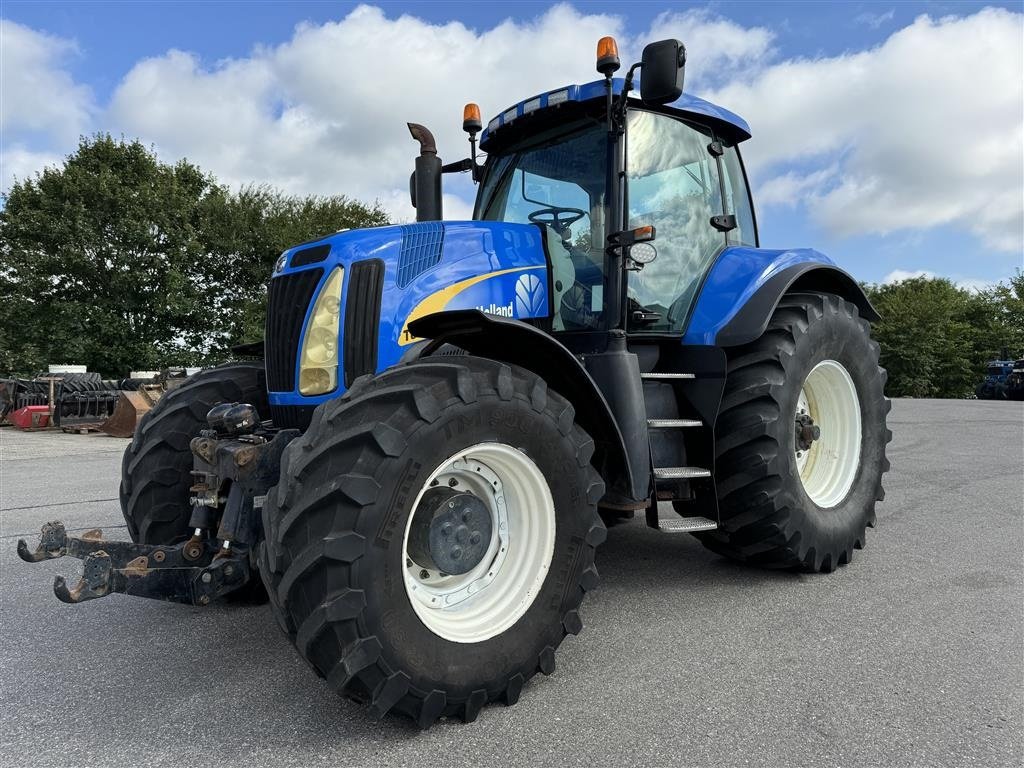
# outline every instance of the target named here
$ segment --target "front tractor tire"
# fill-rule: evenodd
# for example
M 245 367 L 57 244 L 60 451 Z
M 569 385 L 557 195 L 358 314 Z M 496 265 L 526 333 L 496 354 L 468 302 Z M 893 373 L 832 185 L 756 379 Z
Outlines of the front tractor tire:
M 720 529 L 696 535 L 711 550 L 737 560 L 765 567 L 827 572 L 852 560 L 854 550 L 864 547 L 866 528 L 875 524 L 875 503 L 883 499 L 882 476 L 890 468 L 885 453 L 891 434 L 885 423 L 890 404 L 884 395 L 885 371 L 879 367 L 879 347 L 854 305 L 834 295 L 812 292 L 788 294 L 781 300 L 762 336 L 750 344 L 728 350 L 728 373 L 716 429 L 716 481 L 719 498 Z
M 425 728 L 444 715 L 472 721 L 489 701 L 517 702 L 524 685 L 536 672 L 553 673 L 556 650 L 566 635 L 580 632 L 579 607 L 585 593 L 598 583 L 593 553 L 607 535 L 596 510 L 605 485 L 590 464 L 594 442 L 575 422 L 573 406 L 529 371 L 481 358 L 462 356 L 441 361 L 429 358 L 358 380 L 343 397 L 319 406 L 306 433 L 288 446 L 283 457 L 280 483 L 269 495 L 263 511 L 265 538 L 261 569 L 274 613 L 300 654 L 339 693 L 370 704 L 375 716 L 401 712 Z
M 244 402 L 254 405 L 262 417 L 269 417 L 269 410 L 263 362 L 245 362 L 224 365 L 196 373 L 180 386 L 163 394 L 154 407 L 142 417 L 131 442 L 123 456 L 119 500 L 132 541 L 153 545 L 172 545 L 186 540 L 191 532 L 188 525 L 192 511 L 189 501 L 193 464 L 190 442 L 207 424 L 206 415 L 213 406 L 225 402 Z M 247 587 L 230 594 L 229 598 L 256 601 L 262 599 L 262 586 L 257 576 Z

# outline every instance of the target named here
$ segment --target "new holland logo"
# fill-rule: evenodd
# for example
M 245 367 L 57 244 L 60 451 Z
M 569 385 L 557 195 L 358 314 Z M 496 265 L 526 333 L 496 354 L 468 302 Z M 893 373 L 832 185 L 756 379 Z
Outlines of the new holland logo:
M 541 281 L 537 276 L 527 273 L 519 277 L 516 283 L 515 312 L 515 317 L 535 317 L 547 315 L 547 297 Z
M 500 306 L 492 303 L 488 306 L 477 305 L 476 309 L 485 313 L 506 317 L 516 317 L 512 301 L 508 305 Z
M 515 286 L 515 298 L 506 305 L 497 305 L 493 303 L 487 306 L 478 305 L 475 309 L 490 314 L 505 317 L 534 317 L 546 314 L 546 297 L 541 280 L 533 274 L 524 274 L 517 279 Z

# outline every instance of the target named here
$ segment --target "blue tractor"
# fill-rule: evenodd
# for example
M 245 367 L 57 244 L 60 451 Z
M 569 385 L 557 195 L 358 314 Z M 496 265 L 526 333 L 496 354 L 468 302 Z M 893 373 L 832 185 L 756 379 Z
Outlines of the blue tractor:
M 117 592 L 188 603 L 268 596 L 275 617 L 302 656 L 336 691 L 368 703 L 378 715 L 397 711 L 426 727 L 442 716 L 472 721 L 488 702 L 514 703 L 535 672 L 551 673 L 562 638 L 581 631 L 581 600 L 599 584 L 594 554 L 610 523 L 641 513 L 660 532 L 692 534 L 714 552 L 750 565 L 825 573 L 849 562 L 873 524 L 887 462 L 885 375 L 868 325 L 877 315 L 855 280 L 816 250 L 762 250 L 739 146 L 751 134 L 746 122 L 727 110 L 682 92 L 685 50 L 676 39 L 652 43 L 621 80 L 615 41 L 598 43 L 598 81 L 554 89 L 512 105 L 484 126 L 474 104 L 463 115 L 471 157 L 444 166 L 425 127 L 410 125 L 420 149 L 411 183 L 417 223 L 341 232 L 287 250 L 277 261 L 270 281 L 265 341 L 245 351 L 263 358 L 207 370 L 163 397 L 141 422 L 124 456 L 121 502 L 133 542 L 105 541 L 97 530 L 78 538 L 51 522 L 34 552 L 20 541 L 22 558 L 33 561 L 68 555 L 84 560 L 84 574 L 73 587 L 58 577 L 54 591 L 65 602 L 80 602 Z M 443 222 L 440 178 L 449 172 L 468 172 L 479 185 L 473 221 Z
M 1010 398 L 1010 378 L 1015 372 L 1015 361 L 1008 359 L 988 361 L 984 379 L 975 389 L 975 394 L 978 399 L 989 399 L 1004 400 Z

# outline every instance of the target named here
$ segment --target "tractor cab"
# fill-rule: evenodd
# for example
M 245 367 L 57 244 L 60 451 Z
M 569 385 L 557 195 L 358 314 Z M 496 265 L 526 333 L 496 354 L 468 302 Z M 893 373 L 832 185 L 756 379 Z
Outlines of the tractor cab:
M 488 152 L 474 214 L 476 219 L 541 224 L 556 280 L 553 331 L 605 330 L 620 325 L 630 333 L 682 335 L 701 281 L 719 253 L 729 245 L 757 245 L 756 225 L 738 144 L 750 135 L 741 119 L 690 95 L 656 109 L 637 99 L 629 99 L 619 135 L 609 135 L 606 87 L 621 102 L 626 81 L 614 79 L 558 89 L 520 102 L 491 120 L 479 143 Z M 617 265 L 616 252 L 608 253 L 609 238 L 622 230 L 633 231 L 645 228 L 651 233 L 643 245 L 633 244 L 625 258 L 625 296 L 605 296 L 605 284 Z
M 624 330 L 631 334 L 681 335 L 688 323 L 702 280 L 720 253 L 730 245 L 757 247 L 758 240 L 752 204 L 738 144 L 751 136 L 748 125 L 739 116 L 682 91 L 685 49 L 674 39 L 651 44 L 623 79 L 611 76 L 619 69 L 617 47 L 610 37 L 599 43 L 598 70 L 606 77 L 586 84 L 566 86 L 525 99 L 497 114 L 483 130 L 478 105 L 466 105 L 463 126 L 470 136 L 471 158 L 445 166 L 433 157 L 426 168 L 421 155 L 412 182 L 419 221 L 440 217 L 440 173 L 469 170 L 480 184 L 474 211 L 475 220 L 540 225 L 552 274 L 552 313 L 547 330 L 555 332 Z M 487 153 L 486 162 L 477 164 L 477 133 L 482 130 L 478 146 Z M 643 70 L 638 92 L 633 90 L 636 69 Z M 423 126 L 410 126 L 417 138 L 422 138 Z M 425 152 L 435 152 L 431 139 Z

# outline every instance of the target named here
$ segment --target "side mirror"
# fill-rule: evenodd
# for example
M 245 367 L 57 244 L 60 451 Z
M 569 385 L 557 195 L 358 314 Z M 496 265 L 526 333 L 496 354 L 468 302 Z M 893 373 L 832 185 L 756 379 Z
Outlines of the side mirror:
M 679 98 L 683 93 L 684 71 L 686 57 L 685 48 L 680 40 L 669 39 L 648 44 L 643 51 L 640 91 L 642 102 L 654 105 L 662 105 L 670 103 Z

